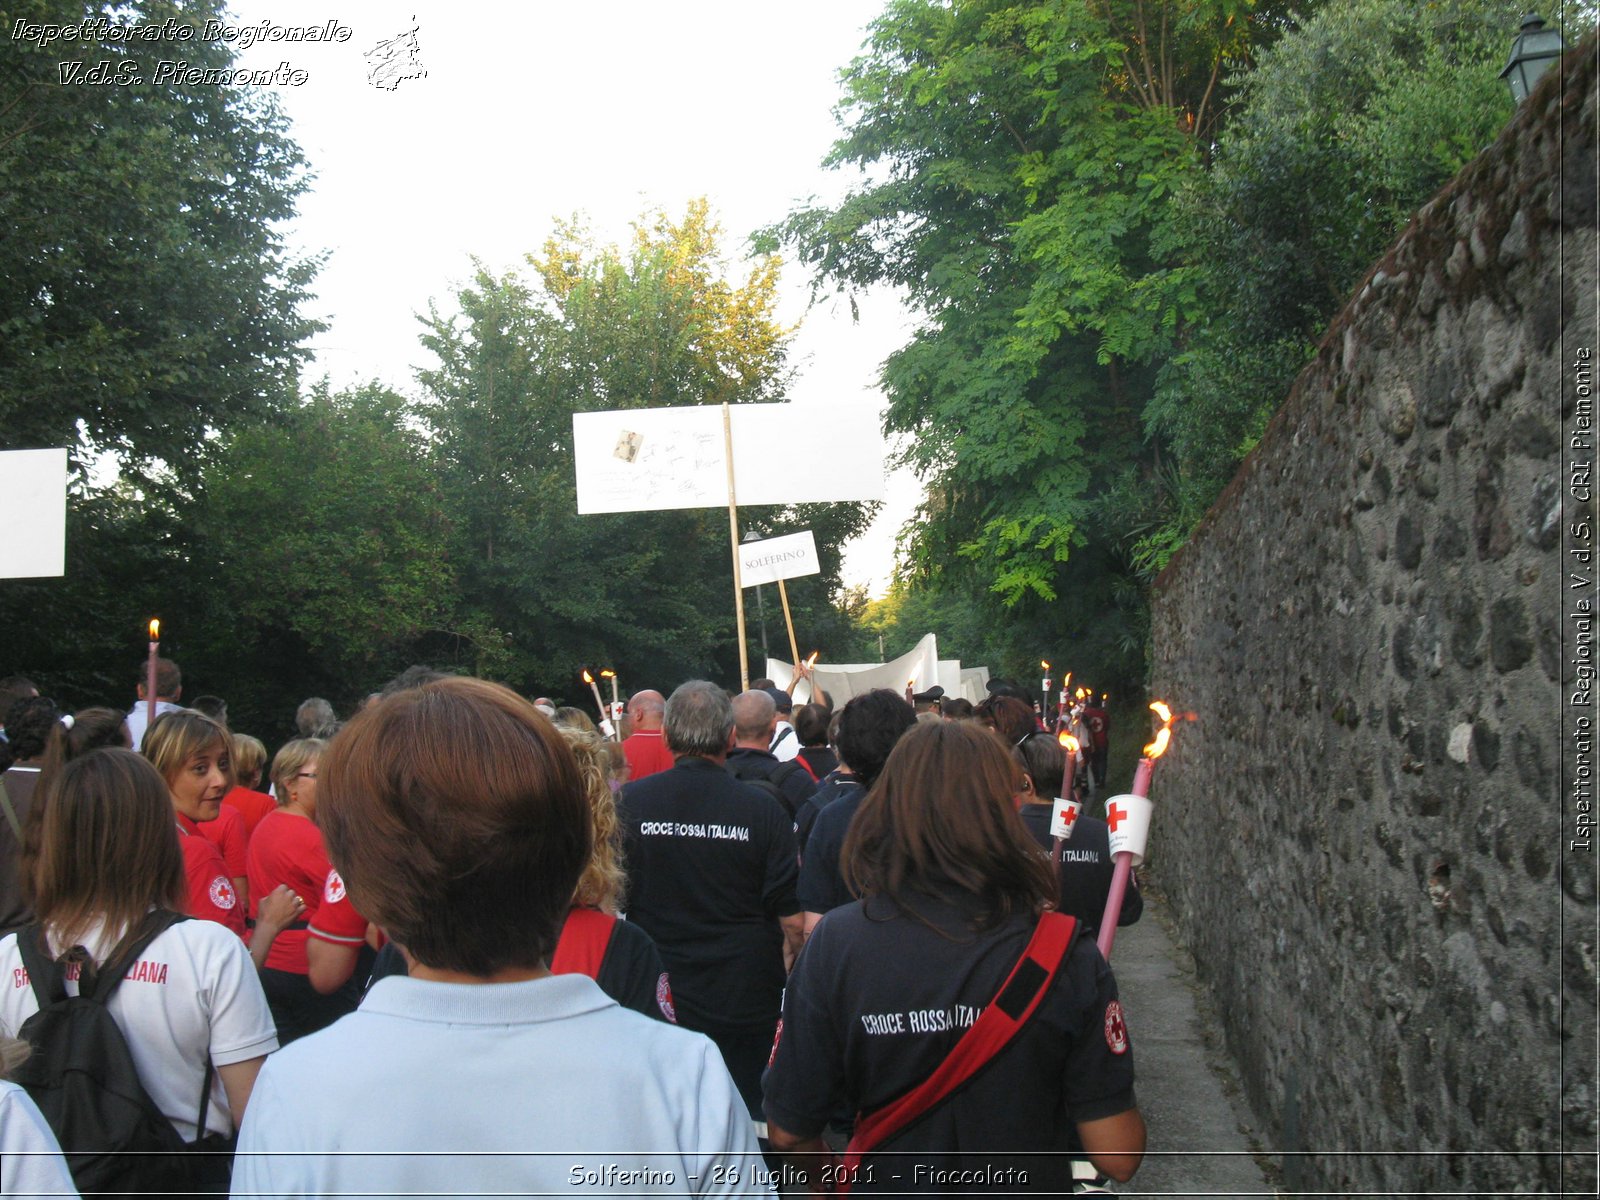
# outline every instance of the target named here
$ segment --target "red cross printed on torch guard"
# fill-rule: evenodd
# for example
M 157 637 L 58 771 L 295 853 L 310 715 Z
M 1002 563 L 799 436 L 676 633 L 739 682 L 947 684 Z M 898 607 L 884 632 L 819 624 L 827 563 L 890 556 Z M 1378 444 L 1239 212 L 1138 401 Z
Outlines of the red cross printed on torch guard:
M 1071 804 L 1063 805 L 1057 817 L 1069 832 L 1072 829 L 1079 814 L 1079 810 Z
M 1120 821 L 1128 817 L 1128 812 L 1113 803 L 1107 810 L 1108 826 L 1111 832 L 1117 832 Z

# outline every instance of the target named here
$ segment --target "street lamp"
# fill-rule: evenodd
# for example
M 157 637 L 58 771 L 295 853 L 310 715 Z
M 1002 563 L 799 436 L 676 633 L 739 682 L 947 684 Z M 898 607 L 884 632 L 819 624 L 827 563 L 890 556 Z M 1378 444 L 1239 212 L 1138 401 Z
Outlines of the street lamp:
M 768 646 L 762 585 L 756 584 L 758 603 L 758 609 L 762 650 L 764 658 L 770 657 Z M 761 540 L 761 535 L 752 530 L 747 532 L 740 541 L 747 543 Z
M 1524 17 L 1520 32 L 1513 44 L 1509 60 L 1499 77 L 1506 80 L 1516 103 L 1520 105 L 1532 91 L 1544 73 L 1564 51 L 1565 44 L 1558 30 L 1547 28 L 1543 19 L 1531 13 Z

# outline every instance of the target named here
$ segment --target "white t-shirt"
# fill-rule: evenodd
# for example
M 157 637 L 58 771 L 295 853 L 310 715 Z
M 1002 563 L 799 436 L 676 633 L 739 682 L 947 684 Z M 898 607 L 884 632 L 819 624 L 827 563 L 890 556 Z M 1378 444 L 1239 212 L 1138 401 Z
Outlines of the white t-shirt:
M 12 1083 L 0 1081 L 0 1196 L 76 1196 L 78 1192 L 55 1136 L 37 1107 L 23 1089 Z
M 791 761 L 797 757 L 801 748 L 798 736 L 789 722 L 781 716 L 777 720 L 774 731 L 774 740 L 771 744 L 770 751 L 780 762 Z
M 187 1142 L 197 1139 L 195 1124 L 207 1054 L 218 1068 L 266 1055 L 277 1048 L 276 1028 L 247 948 L 232 931 L 212 921 L 184 920 L 160 934 L 131 969 L 107 1006 L 128 1043 L 137 1073 L 151 1099 Z M 0 1033 L 14 1036 L 39 1006 L 20 955 L 15 933 L 0 939 Z M 220 1080 L 214 1076 L 206 1125 L 209 1133 L 227 1133 L 234 1127 Z M 97 962 L 104 960 L 103 929 L 90 929 L 84 943 Z M 69 995 L 78 992 L 75 977 L 65 983 Z

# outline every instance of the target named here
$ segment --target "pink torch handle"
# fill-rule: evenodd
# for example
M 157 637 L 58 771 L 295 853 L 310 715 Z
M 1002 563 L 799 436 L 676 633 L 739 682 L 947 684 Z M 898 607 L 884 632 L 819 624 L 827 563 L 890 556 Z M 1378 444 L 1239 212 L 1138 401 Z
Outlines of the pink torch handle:
M 1067 753 L 1060 799 L 1071 801 L 1073 796 L 1076 762 L 1076 753 Z M 1054 866 L 1059 869 L 1062 857 L 1063 847 L 1063 839 L 1058 836 L 1053 839 L 1052 858 Z
M 159 646 L 158 641 L 150 641 L 149 646 L 146 689 L 147 693 L 147 711 L 146 730 L 154 723 L 157 698 L 157 662 Z
M 1109 961 L 1123 900 L 1132 866 L 1132 851 L 1121 851 L 1116 854 L 1112 881 L 1108 892 L 1107 903 L 1097 938 L 1097 946 L 1103 958 Z M 1142 758 L 1138 764 L 1131 794 L 1140 797 L 1148 797 L 1153 765 L 1152 759 Z

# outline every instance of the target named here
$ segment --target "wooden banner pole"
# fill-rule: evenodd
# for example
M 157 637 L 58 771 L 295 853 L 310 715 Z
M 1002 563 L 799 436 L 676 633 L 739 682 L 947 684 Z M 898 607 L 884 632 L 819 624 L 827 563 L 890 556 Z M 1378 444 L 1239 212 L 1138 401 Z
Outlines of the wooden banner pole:
M 784 580 L 780 579 L 778 583 L 791 648 L 792 662 L 796 664 L 800 662 L 793 623 Z
M 741 691 L 749 690 L 748 651 L 746 641 L 746 627 L 742 596 L 742 572 L 737 517 L 737 508 L 730 404 L 722 404 L 728 489 L 728 500 L 734 595 L 735 595 L 737 633 L 740 667 Z

